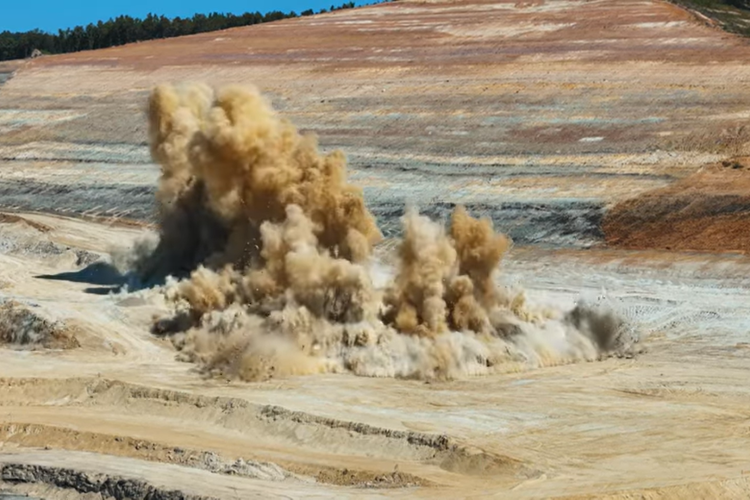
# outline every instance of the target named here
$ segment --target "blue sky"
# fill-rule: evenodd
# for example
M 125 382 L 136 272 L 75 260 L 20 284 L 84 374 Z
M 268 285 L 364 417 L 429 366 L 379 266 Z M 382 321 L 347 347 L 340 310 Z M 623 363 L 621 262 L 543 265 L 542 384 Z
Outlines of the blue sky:
M 44 31 L 55 32 L 60 29 L 93 23 L 121 15 L 129 15 L 135 17 L 143 17 L 150 12 L 160 15 L 186 17 L 197 13 L 224 12 L 239 13 L 259 11 L 263 13 L 274 10 L 299 12 L 311 8 L 317 11 L 322 8 L 329 8 L 332 4 L 337 6 L 349 0 L 263 0 L 257 1 L 221 0 L 61 0 L 0 0 L 0 31 L 26 31 L 38 28 Z M 358 5 L 371 2 L 361 1 L 354 2 Z

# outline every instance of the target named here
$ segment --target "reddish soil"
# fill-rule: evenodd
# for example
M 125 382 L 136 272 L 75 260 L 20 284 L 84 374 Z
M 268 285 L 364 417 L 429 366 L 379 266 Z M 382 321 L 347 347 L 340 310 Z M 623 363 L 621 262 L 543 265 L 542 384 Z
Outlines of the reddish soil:
M 667 187 L 653 190 L 618 204 L 606 214 L 603 226 L 606 240 L 609 245 L 635 249 L 660 249 L 682 251 L 722 252 L 735 251 L 746 253 L 750 250 L 750 158 L 742 157 L 706 166 L 694 174 Z
M 138 69 L 153 69 L 168 65 L 238 64 L 242 65 L 319 63 L 326 67 L 392 67 L 398 62 L 430 72 L 444 72 L 446 66 L 490 65 L 518 60 L 527 56 L 561 56 L 574 51 L 579 61 L 678 61 L 684 64 L 739 60 L 748 54 L 748 48 L 742 40 L 702 25 L 702 21 L 682 8 L 660 1 L 550 1 L 534 2 L 472 0 L 453 2 L 393 2 L 321 16 L 304 17 L 262 25 L 130 45 L 92 52 L 83 52 L 39 59 L 37 66 L 78 64 L 131 65 Z M 695 50 L 706 46 L 706 36 L 715 39 L 710 50 Z M 680 43 L 665 43 L 666 32 Z

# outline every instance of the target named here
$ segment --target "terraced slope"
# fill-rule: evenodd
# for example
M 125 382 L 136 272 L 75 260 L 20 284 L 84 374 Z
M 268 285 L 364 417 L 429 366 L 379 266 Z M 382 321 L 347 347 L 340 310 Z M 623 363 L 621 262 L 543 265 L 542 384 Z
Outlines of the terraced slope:
M 385 223 L 400 213 L 406 200 L 438 216 L 454 203 L 467 203 L 474 211 L 490 215 L 518 241 L 584 246 L 602 241 L 601 212 L 608 203 L 668 184 L 705 163 L 741 150 L 748 132 L 741 126 L 747 117 L 750 48 L 743 40 L 708 26 L 679 7 L 660 1 L 556 0 L 519 2 L 513 1 L 398 2 L 251 27 L 35 60 L 22 68 L 0 91 L 0 151 L 3 206 L 149 220 L 156 171 L 149 163 L 142 112 L 146 93 L 155 84 L 169 80 L 199 80 L 214 84 L 253 83 L 269 93 L 275 105 L 304 129 L 316 132 L 325 148 L 343 148 L 351 160 L 353 178 L 366 188 L 368 202 Z
M 0 344 L 0 498 L 110 498 L 458 498 L 465 497 L 613 499 L 749 498 L 750 257 L 575 247 L 603 244 L 608 222 L 615 226 L 608 243 L 637 248 L 675 226 L 692 229 L 689 210 L 667 223 L 652 212 L 685 203 L 685 190 L 697 193 L 700 229 L 711 225 L 705 215 L 718 199 L 727 228 L 743 232 L 742 210 L 749 202 L 734 181 L 746 183 L 748 169 L 719 162 L 727 155 L 745 154 L 750 49 L 743 40 L 710 27 L 674 5 L 656 0 L 530 0 L 518 1 L 396 2 L 266 25 L 0 66 L 0 74 L 15 75 L 0 88 L 0 301 L 4 303 Z M 368 203 L 391 232 L 407 201 L 439 216 L 457 202 L 491 216 L 519 242 L 548 245 L 515 245 L 503 263 L 499 284 L 526 289 L 530 302 L 569 311 L 580 298 L 609 301 L 642 336 L 633 356 L 449 381 L 379 379 L 330 374 L 249 383 L 205 377 L 190 363 L 180 362 L 171 343 L 149 332 L 154 319 L 167 311 L 159 291 L 121 292 L 122 278 L 97 259 L 136 241 L 153 215 L 152 198 L 158 172 L 149 159 L 143 110 L 151 86 L 169 80 L 254 84 L 266 91 L 276 107 L 305 129 L 317 133 L 324 148 L 343 147 L 351 161 L 351 177 L 364 187 Z M 696 175 L 698 166 L 719 161 Z

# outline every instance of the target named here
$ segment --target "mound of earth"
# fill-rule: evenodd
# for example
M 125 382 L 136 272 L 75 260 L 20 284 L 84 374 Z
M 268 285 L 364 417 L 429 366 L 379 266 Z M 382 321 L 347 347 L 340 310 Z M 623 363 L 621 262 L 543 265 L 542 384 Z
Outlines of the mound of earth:
M 32 307 L 13 300 L 10 300 L 0 304 L 0 344 L 10 344 L 20 346 L 28 346 L 61 349 L 68 349 L 81 346 L 76 339 L 72 330 L 66 327 L 63 323 L 50 321 L 34 311 Z
M 609 245 L 633 249 L 661 249 L 679 251 L 723 252 L 736 251 L 747 253 L 750 249 L 750 157 L 740 157 L 703 167 L 695 173 L 666 187 L 652 190 L 618 204 L 606 214 L 603 223 L 604 234 Z

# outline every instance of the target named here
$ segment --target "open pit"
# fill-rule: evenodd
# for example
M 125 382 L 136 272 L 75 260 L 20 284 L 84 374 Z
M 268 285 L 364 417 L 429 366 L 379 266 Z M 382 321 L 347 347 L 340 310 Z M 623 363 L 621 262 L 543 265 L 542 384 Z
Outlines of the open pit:
M 744 40 L 711 27 L 689 12 L 662 1 L 396 2 L 252 27 L 0 65 L 0 437 L 0 499 L 181 498 L 368 497 L 449 498 L 497 495 L 506 498 L 746 498 L 750 493 L 750 364 L 750 260 L 744 253 L 744 163 L 750 50 Z M 511 344 L 527 356 L 498 364 L 471 351 L 470 362 L 483 361 L 483 370 L 363 372 L 351 369 L 352 353 L 334 342 L 323 366 L 309 364 L 321 354 L 294 351 L 288 370 L 237 372 L 187 352 L 179 341 L 154 327 L 175 319 L 174 295 L 134 274 L 133 247 L 150 253 L 164 228 L 163 161 L 150 153 L 148 99 L 157 84 L 201 81 L 219 93 L 231 84 L 256 85 L 275 110 L 305 133 L 317 134 L 322 159 L 341 148 L 347 157 L 345 184 L 361 187 L 361 200 L 384 238 L 368 246 L 368 275 L 376 291 L 405 280 L 404 259 L 457 253 L 439 282 L 468 277 L 475 289 L 509 291 L 530 309 L 554 316 L 535 319 L 519 306 L 513 314 L 518 325 L 559 321 L 567 338 L 586 323 L 571 313 L 581 301 L 616 313 L 625 347 L 571 359 L 540 356 L 537 342 Z M 481 253 L 500 269 L 486 274 L 469 272 L 452 216 L 457 205 L 492 222 L 493 233 L 476 231 L 505 251 Z M 311 228 L 319 263 L 350 271 L 362 254 L 323 231 L 331 221 L 301 198 L 296 205 L 324 229 Z M 222 209 L 221 227 L 238 220 L 273 223 L 262 245 L 304 226 L 299 212 L 283 210 L 268 217 Z M 397 332 L 390 337 L 428 345 L 443 332 L 420 313 L 418 325 L 376 314 L 374 318 Z M 213 297 L 270 318 L 278 302 L 237 301 L 236 287 Z M 196 252 L 186 269 L 168 270 L 187 279 L 199 262 L 218 273 L 217 261 Z M 409 204 L 432 222 L 424 232 L 402 221 Z M 390 348 L 357 364 L 407 359 Z M 451 332 L 442 347 L 466 346 L 466 332 Z M 258 259 L 252 251 L 223 255 L 231 264 Z M 494 329 L 470 334 L 493 339 L 507 331 L 490 322 Z M 396 294 L 390 304 L 416 303 L 413 294 Z M 336 299 L 327 320 L 347 318 Z M 288 158 L 318 158 L 303 146 Z M 503 248 L 495 233 L 506 234 L 514 243 Z M 420 253 L 426 240 L 444 250 Z M 215 195 L 207 204 L 215 211 L 225 197 Z M 191 159 L 192 176 L 201 171 L 203 163 Z M 440 314 L 452 331 L 460 321 Z M 296 302 L 307 288 L 290 288 Z M 448 293 L 432 294 L 452 304 Z

